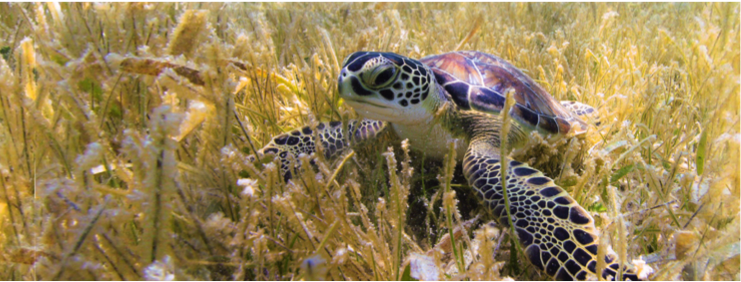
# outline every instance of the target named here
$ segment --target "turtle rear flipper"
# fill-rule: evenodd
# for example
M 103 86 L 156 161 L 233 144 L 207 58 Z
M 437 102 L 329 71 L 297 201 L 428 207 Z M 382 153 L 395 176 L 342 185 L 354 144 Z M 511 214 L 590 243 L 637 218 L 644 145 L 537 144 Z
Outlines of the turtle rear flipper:
M 583 120 L 593 124 L 599 126 L 601 122 L 600 121 L 599 112 L 591 106 L 579 102 L 573 101 L 563 100 L 565 101 L 560 101 L 561 105 L 573 114 Z
M 507 192 L 514 233 L 519 241 L 528 260 L 540 270 L 559 280 L 584 280 L 589 272 L 596 273 L 598 242 L 597 231 L 592 218 L 568 193 L 558 186 L 541 172 L 530 167 L 526 164 L 508 159 L 508 166 L 506 176 Z M 492 213 L 497 221 L 504 226 L 509 226 L 501 178 L 501 158 L 498 147 L 486 138 L 473 139 L 463 160 L 463 170 L 470 186 L 474 188 L 478 196 Z M 614 255 L 605 257 L 609 267 L 602 272 L 603 277 L 614 276 L 620 264 L 614 263 Z M 637 275 L 625 269 L 623 279 L 637 280 Z
M 257 157 L 250 155 L 249 160 L 253 162 L 259 159 L 261 160 L 272 155 L 279 157 L 281 164 L 281 172 L 287 182 L 301 165 L 298 161 L 300 154 L 310 155 L 320 150 L 317 146 L 321 146 L 325 158 L 330 160 L 341 155 L 354 146 L 374 138 L 380 134 L 387 126 L 387 122 L 364 119 L 348 121 L 346 128 L 342 122 L 337 121 L 321 123 L 314 127 L 308 126 L 275 136 L 268 144 L 257 152 Z

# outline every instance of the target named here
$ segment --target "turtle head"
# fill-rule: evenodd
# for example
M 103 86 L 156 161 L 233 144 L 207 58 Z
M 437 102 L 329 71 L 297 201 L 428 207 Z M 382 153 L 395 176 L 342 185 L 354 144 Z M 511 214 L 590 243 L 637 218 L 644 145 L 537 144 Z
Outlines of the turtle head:
M 363 117 L 378 120 L 382 120 L 400 124 L 413 124 L 430 118 L 433 114 L 436 106 L 438 97 L 434 77 L 428 67 L 418 61 L 392 53 L 366 52 L 356 52 L 346 58 L 338 79 L 339 95 Z

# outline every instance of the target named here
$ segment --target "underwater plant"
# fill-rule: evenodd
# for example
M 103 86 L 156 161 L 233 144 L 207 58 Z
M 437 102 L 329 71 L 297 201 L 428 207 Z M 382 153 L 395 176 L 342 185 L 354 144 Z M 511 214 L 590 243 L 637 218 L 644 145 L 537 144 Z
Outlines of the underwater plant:
M 471 191 L 455 158 L 439 159 L 412 150 L 414 139 L 404 143 L 391 134 L 330 160 L 319 154 L 298 157 L 306 164 L 290 181 L 285 181 L 278 162 L 268 158 L 262 165 L 247 160 L 275 136 L 308 125 L 357 119 L 359 115 L 339 96 L 337 81 L 346 56 L 361 50 L 391 52 L 416 59 L 452 51 L 475 50 L 499 56 L 523 71 L 557 100 L 572 100 L 596 107 L 600 123 L 581 141 L 546 142 L 540 134 L 530 134 L 526 145 L 507 155 L 545 173 L 593 217 L 603 245 L 611 245 L 623 264 L 656 271 L 647 278 L 658 280 L 739 280 L 739 143 L 739 3 L 459 3 L 259 3 L 0 3 L 0 278 L 7 280 L 232 280 L 382 280 L 443 279 L 450 280 L 549 279 L 530 265 L 508 229 L 494 223 Z

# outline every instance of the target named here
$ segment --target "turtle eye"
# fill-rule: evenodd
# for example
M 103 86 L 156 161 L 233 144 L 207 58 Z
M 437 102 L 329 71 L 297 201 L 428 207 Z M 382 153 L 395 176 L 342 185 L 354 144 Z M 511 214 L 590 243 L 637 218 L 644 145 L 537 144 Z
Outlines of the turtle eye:
M 391 84 L 394 80 L 398 72 L 396 66 L 392 65 L 378 67 L 372 70 L 367 77 L 366 84 L 369 88 L 378 89 L 383 88 Z

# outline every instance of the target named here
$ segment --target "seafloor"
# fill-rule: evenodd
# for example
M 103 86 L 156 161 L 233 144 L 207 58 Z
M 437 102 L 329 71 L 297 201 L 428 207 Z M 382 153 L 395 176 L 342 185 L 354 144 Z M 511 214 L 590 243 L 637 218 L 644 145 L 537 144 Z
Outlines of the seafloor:
M 524 71 L 558 100 L 575 100 L 598 108 L 601 123 L 582 142 L 553 144 L 534 142 L 510 155 L 547 173 L 593 215 L 602 238 L 625 261 L 646 271 L 655 270 L 648 278 L 658 280 L 739 280 L 739 147 L 740 59 L 738 3 L 649 4 L 527 3 L 455 4 L 367 4 L 29 3 L 0 3 L 0 276 L 0 280 L 386 280 L 432 278 L 455 280 L 550 279 L 530 266 L 507 234 L 479 205 L 457 166 L 405 150 L 391 137 L 379 140 L 337 160 L 318 160 L 291 183 L 284 183 L 273 163 L 251 164 L 245 158 L 270 141 L 270 137 L 304 125 L 357 118 L 357 114 L 338 97 L 336 81 L 344 56 L 359 50 L 388 51 L 415 58 L 457 50 L 476 50 L 500 56 Z

